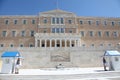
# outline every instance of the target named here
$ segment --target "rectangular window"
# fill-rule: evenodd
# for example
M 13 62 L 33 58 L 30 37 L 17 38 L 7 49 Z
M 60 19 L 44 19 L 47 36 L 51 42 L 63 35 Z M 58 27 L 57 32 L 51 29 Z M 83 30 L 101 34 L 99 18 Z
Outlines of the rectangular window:
M 90 31 L 90 36 L 93 37 L 94 33 L 93 35 L 93 31 Z
M 17 24 L 18 22 L 18 20 L 14 20 L 14 24 Z
M 92 21 L 88 21 L 88 24 L 91 25 L 92 23 Z
M 118 22 L 119 27 L 120 26 L 120 22 Z
M 55 33 L 55 28 L 52 28 L 52 33 Z
M 32 24 L 35 24 L 36 21 L 34 20 L 32 20 Z
M 80 21 L 81 26 L 83 23 L 83 21 Z
M 4 44 L 0 44 L 0 47 L 4 47 Z
M 15 37 L 16 35 L 16 31 L 12 31 L 12 37 Z
M 25 31 L 21 31 L 21 36 L 24 37 L 25 37 Z
M 111 22 L 112 26 L 116 25 L 115 24 L 115 22 Z
M 23 20 L 23 24 L 27 24 L 27 21 L 25 20 Z
M 47 23 L 47 19 L 45 18 L 44 17 L 43 23 L 46 24 Z
M 52 20 L 52 24 L 55 24 L 55 18 L 53 16 Z
M 102 32 L 100 31 L 98 31 L 98 37 L 101 37 L 102 36 Z
M 61 28 L 61 33 L 64 33 L 64 28 Z
M 99 21 L 96 21 L 96 25 L 98 26 L 99 25 Z
M 108 38 L 109 36 L 109 31 L 106 31 L 105 33 Z
M 107 24 L 107 21 L 104 21 L 104 26 L 108 25 Z
M 7 35 L 7 31 L 3 31 L 2 34 L 3 37 L 6 37 Z
M 9 20 L 5 20 L 5 23 L 6 25 L 9 24 Z
M 64 19 L 63 18 L 59 18 L 61 19 L 61 24 L 64 24 Z
M 60 32 L 58 27 L 57 29 L 56 27 L 56 33 L 59 33 Z
M 118 37 L 118 33 L 117 32 L 113 32 L 113 36 L 116 37 Z
M 56 18 L 57 22 L 56 20 L 57 24 L 59 24 L 59 18 Z
M 71 24 L 72 24 L 72 20 L 68 20 L 68 23 Z
M 10 47 L 14 47 L 14 45 L 12 44 L 10 44 Z
M 34 33 L 35 33 L 33 30 L 30 32 L 30 36 L 33 37 L 34 37 Z
M 86 36 L 84 35 L 84 31 L 80 31 L 81 38 L 82 37 Z

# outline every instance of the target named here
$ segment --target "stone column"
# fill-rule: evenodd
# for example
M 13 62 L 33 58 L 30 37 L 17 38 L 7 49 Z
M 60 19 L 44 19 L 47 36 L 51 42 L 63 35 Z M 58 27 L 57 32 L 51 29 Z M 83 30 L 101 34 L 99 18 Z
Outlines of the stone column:
M 46 39 L 44 40 L 45 44 L 45 49 L 46 47 L 46 42 L 47 40 Z
M 38 47 L 38 41 L 39 40 L 35 39 L 35 47 Z
M 67 47 L 66 42 L 66 38 L 65 41 L 65 47 Z
M 40 43 L 39 44 L 40 46 L 38 47 L 41 47 L 41 43 L 42 45 L 41 40 L 39 40 Z
M 51 45 L 51 41 L 52 41 L 50 38 L 50 49 L 52 47 Z
M 55 38 L 54 42 L 55 40 L 55 48 L 56 46 L 57 40 Z
M 60 47 L 62 47 L 62 40 L 60 38 Z
M 69 45 L 70 44 L 69 48 L 70 46 L 71 48 L 71 38 L 70 41 Z

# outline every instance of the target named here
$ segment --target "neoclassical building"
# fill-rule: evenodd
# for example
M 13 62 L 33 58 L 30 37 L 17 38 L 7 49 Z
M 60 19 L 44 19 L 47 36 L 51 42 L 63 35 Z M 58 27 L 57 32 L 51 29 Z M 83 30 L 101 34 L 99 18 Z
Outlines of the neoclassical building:
M 43 47 L 47 48 L 52 47 L 94 47 L 116 47 L 119 45 L 120 41 L 120 18 L 108 17 L 88 17 L 78 16 L 75 14 L 74 13 L 58 9 L 54 10 L 39 13 L 38 15 L 20 15 L 0 16 L 0 47 Z

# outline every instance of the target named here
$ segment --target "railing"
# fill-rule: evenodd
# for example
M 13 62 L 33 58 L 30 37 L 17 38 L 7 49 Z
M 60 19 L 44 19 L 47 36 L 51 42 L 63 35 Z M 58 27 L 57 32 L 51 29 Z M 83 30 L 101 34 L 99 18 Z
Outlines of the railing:
M 67 50 L 71 51 L 72 49 L 72 51 L 76 50 L 77 51 L 78 50 L 85 51 L 98 50 L 98 51 L 101 50 L 120 50 L 120 47 L 45 47 L 47 48 L 43 47 L 12 47 L 14 48 L 6 47 L 2 47 L 1 46 L 0 51 L 34 51 L 47 50 Z

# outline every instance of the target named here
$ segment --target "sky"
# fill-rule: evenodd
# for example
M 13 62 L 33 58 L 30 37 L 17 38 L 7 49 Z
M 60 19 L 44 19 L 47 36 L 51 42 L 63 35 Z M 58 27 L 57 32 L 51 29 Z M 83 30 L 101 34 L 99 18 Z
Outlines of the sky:
M 120 0 L 0 0 L 0 15 L 37 15 L 41 12 L 43 12 L 58 9 L 56 8 L 70 12 L 72 12 L 76 14 L 78 16 L 88 16 L 105 17 L 120 17 Z

